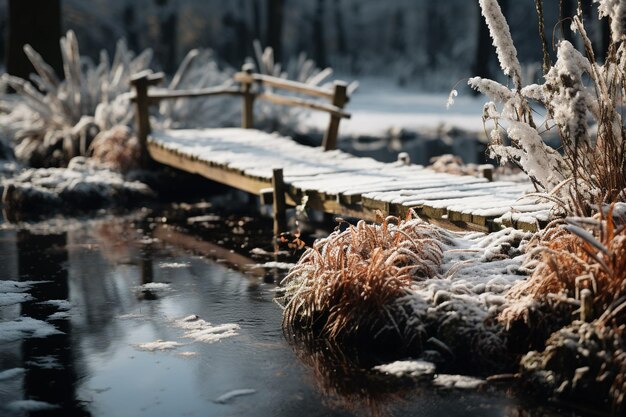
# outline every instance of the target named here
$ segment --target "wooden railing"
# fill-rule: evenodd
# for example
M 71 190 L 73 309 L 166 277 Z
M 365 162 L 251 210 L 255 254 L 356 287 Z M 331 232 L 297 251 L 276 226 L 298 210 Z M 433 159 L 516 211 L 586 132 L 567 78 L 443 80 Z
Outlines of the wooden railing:
M 137 133 L 142 152 L 142 162 L 146 165 L 149 160 L 147 149 L 147 138 L 151 131 L 149 116 L 149 106 L 158 104 L 161 100 L 207 97 L 221 95 L 233 95 L 242 97 L 242 128 L 252 129 L 254 125 L 254 100 L 263 100 L 280 105 L 299 107 L 329 113 L 330 119 L 322 143 L 324 150 L 332 150 L 336 148 L 340 121 L 344 118 L 350 118 L 350 114 L 343 110 L 348 101 L 347 90 L 347 84 L 340 81 L 335 81 L 332 89 L 323 88 L 268 75 L 253 73 L 253 66 L 247 64 L 242 67 L 242 71 L 235 74 L 233 78 L 237 85 L 221 86 L 191 90 L 157 90 L 149 88 L 159 84 L 164 78 L 164 73 L 154 73 L 148 70 L 135 74 L 131 79 L 131 85 L 134 91 L 130 98 L 135 102 L 136 113 Z M 282 90 L 316 98 L 310 99 L 278 94 L 273 90 Z

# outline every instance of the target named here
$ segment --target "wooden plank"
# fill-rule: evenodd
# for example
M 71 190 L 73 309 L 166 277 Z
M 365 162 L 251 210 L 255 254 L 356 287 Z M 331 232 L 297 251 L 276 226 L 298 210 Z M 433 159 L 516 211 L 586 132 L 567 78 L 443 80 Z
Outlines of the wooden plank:
M 190 90 L 148 90 L 148 97 L 150 104 L 157 104 L 163 100 L 190 98 L 198 98 L 222 95 L 227 95 L 240 96 L 244 94 L 239 88 L 230 86 L 217 86 L 219 87 L 214 87 Z M 136 96 L 130 96 L 131 101 L 136 101 Z
M 320 97 L 331 101 L 333 97 L 333 92 L 327 89 L 298 82 L 272 76 L 261 74 L 252 74 L 244 72 L 239 72 L 234 75 L 234 80 L 243 83 L 248 83 L 259 82 L 267 86 L 281 89 L 307 95 Z
M 299 98 L 291 97 L 270 93 L 262 93 L 256 96 L 257 99 L 268 101 L 276 104 L 288 106 L 300 107 L 320 111 L 330 112 L 331 116 L 339 119 L 344 118 L 350 119 L 351 115 L 337 106 Z
M 154 160 L 163 164 L 177 168 L 187 172 L 201 175 L 212 180 L 256 195 L 260 195 L 261 191 L 266 188 L 271 187 L 271 180 L 263 180 L 250 178 L 240 173 L 223 167 L 213 166 L 206 162 L 198 160 L 192 160 L 188 157 L 170 150 L 165 149 L 149 141 L 148 149 L 151 156 Z M 295 205 L 294 201 L 288 197 L 286 202 L 291 205 Z

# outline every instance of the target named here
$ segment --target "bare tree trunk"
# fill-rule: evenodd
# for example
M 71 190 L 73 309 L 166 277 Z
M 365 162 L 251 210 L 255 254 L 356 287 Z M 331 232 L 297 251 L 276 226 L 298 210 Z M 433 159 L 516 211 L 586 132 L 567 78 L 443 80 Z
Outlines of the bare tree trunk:
M 60 0 L 8 0 L 8 7 L 9 23 L 5 61 L 8 74 L 28 79 L 30 74 L 34 72 L 34 68 L 23 51 L 24 45 L 29 44 L 42 56 L 44 60 L 54 68 L 58 75 L 62 77 L 62 64 L 59 41 L 61 34 L 61 5 Z
M 337 44 L 337 52 L 343 57 L 347 52 L 347 46 L 343 15 L 341 7 L 341 0 L 334 0 L 334 9 L 336 30 Z
M 324 68 L 327 66 L 326 59 L 324 32 L 324 28 L 325 0 L 317 0 L 313 23 L 313 35 L 314 57 L 318 67 Z
M 488 27 L 482 16 L 479 6 L 477 4 L 478 17 L 479 21 L 478 26 L 476 53 L 474 62 L 472 66 L 472 72 L 474 76 L 479 76 L 485 78 L 491 78 L 490 67 L 490 60 L 492 53 L 492 44 Z
M 284 0 L 267 0 L 268 14 L 267 18 L 268 23 L 267 30 L 267 46 L 273 47 L 275 62 L 280 62 L 282 57 L 282 40 L 283 24 Z

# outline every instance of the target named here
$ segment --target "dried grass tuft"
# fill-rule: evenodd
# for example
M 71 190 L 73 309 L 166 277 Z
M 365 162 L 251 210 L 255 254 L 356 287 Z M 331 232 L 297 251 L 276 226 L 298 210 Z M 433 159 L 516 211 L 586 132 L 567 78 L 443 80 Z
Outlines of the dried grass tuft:
M 285 279 L 285 295 L 281 301 L 285 305 L 283 325 L 286 329 L 303 328 L 313 329 L 332 339 L 367 334 L 376 336 L 386 329 L 394 329 L 401 335 L 400 325 L 395 318 L 399 316 L 393 302 L 408 294 L 413 281 L 438 275 L 443 258 L 443 235 L 432 226 L 420 220 L 401 221 L 394 217 L 388 217 L 378 225 L 371 225 L 361 221 L 355 226 L 351 225 L 343 231 L 336 230 L 328 238 L 320 240 L 307 250 Z
M 140 155 L 140 148 L 139 143 L 136 137 L 131 135 L 130 129 L 127 126 L 119 125 L 108 130 L 100 132 L 94 139 L 90 147 L 93 159 L 108 168 L 124 173 L 139 167 Z
M 519 301 L 504 311 L 501 317 L 507 323 L 521 319 L 531 301 L 541 301 L 547 298 L 567 303 L 579 304 L 582 289 L 587 289 L 592 292 L 594 317 L 598 318 L 603 313 L 614 309 L 626 298 L 626 225 L 614 218 L 612 206 L 607 215 L 601 215 L 591 218 L 569 219 L 565 221 L 558 221 L 536 236 L 529 246 L 529 259 L 526 266 L 533 271 L 530 278 L 517 284 L 508 292 L 507 298 Z

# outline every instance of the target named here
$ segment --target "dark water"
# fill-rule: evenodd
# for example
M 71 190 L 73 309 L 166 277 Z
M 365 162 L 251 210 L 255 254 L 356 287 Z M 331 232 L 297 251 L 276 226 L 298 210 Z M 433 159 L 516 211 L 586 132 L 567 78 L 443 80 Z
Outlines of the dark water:
M 546 415 L 499 389 L 480 392 L 444 391 L 398 383 L 353 367 L 337 352 L 303 346 L 291 347 L 280 329 L 281 311 L 273 301 L 275 295 L 274 274 L 280 276 L 279 270 L 245 266 L 249 263 L 266 262 L 272 257 L 251 259 L 250 248 L 269 245 L 269 224 L 245 218 L 227 220 L 216 217 L 194 223 L 195 233 L 171 225 L 171 219 L 140 216 L 134 219 L 115 219 L 62 223 L 52 227 L 42 225 L 25 229 L 6 227 L 0 231 L 1 280 L 49 282 L 34 285 L 29 292 L 33 300 L 0 307 L 1 330 L 22 315 L 54 325 L 61 333 L 43 337 L 19 337 L 0 341 L 0 371 L 23 367 L 24 371 L 0 380 L 0 416 L 26 415 L 39 416 L 340 416 L 349 415 L 492 416 Z M 183 337 L 183 330 L 175 326 L 174 320 L 193 314 L 215 325 L 238 324 L 237 334 L 214 343 L 198 342 Z M 152 352 L 139 349 L 137 345 L 158 340 L 182 343 L 176 349 Z M 54 410 L 28 411 L 24 400 L 37 400 L 57 406 Z M 255 392 L 217 402 L 222 395 L 241 388 Z M 72 307 L 65 313 L 61 303 L 44 304 L 44 300 L 67 300 Z M 169 284 L 152 290 L 139 287 L 148 282 Z M 227 222 L 231 233 L 222 233 L 220 227 Z

